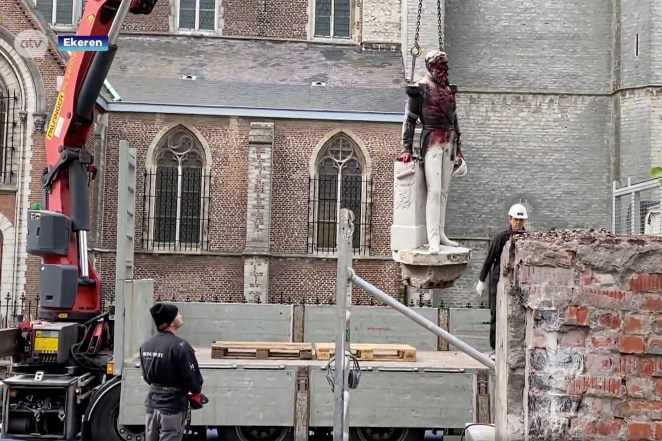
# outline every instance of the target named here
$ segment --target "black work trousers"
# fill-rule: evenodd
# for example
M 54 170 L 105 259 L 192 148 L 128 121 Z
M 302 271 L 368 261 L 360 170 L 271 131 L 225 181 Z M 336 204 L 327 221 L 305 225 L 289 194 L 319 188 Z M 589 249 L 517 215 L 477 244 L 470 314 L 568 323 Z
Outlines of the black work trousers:
M 489 294 L 490 322 L 490 347 L 494 352 L 496 345 L 496 314 L 497 294 L 497 290 L 498 278 L 494 279 L 490 277 L 489 288 L 488 286 Z

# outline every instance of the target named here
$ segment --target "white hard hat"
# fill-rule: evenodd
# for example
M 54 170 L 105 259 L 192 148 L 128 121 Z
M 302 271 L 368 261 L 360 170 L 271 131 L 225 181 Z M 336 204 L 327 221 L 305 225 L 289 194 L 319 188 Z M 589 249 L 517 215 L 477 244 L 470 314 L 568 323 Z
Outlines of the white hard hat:
M 528 216 L 526 208 L 521 204 L 514 204 L 510 209 L 508 215 L 516 219 L 528 219 Z
M 466 175 L 468 170 L 467 167 L 466 163 L 463 158 L 459 158 L 460 162 L 458 166 L 458 161 L 456 161 L 454 166 L 454 170 L 452 173 L 452 177 L 462 177 Z

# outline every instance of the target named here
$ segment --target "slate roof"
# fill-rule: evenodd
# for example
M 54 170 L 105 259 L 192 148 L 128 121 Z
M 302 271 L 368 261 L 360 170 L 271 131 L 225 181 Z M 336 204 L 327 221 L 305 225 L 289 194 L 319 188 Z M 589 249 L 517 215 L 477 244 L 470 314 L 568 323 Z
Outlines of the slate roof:
M 403 67 L 400 53 L 387 51 L 361 51 L 356 47 L 297 42 L 279 42 L 169 36 L 122 36 L 118 42 L 119 47 L 107 79 L 125 102 L 145 104 L 238 107 L 269 109 L 403 113 L 405 100 Z M 323 81 L 327 86 L 310 86 L 315 81 Z M 181 79 L 185 75 L 195 75 L 195 80 Z M 104 97 L 109 98 L 109 94 L 104 91 Z

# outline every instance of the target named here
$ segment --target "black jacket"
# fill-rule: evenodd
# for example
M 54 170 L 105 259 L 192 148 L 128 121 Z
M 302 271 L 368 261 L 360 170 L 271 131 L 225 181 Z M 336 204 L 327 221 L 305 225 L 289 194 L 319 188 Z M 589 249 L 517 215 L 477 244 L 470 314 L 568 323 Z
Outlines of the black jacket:
M 140 359 L 143 378 L 151 387 L 144 403 L 148 409 L 156 409 L 175 412 L 180 412 L 186 410 L 188 405 L 187 393 L 201 393 L 203 381 L 194 351 L 188 342 L 170 332 L 159 332 L 140 346 Z M 179 390 L 157 390 L 164 387 L 177 389 Z
M 484 263 L 480 273 L 479 279 L 481 282 L 485 282 L 488 274 L 492 269 L 489 286 L 490 294 L 495 295 L 497 286 L 500 276 L 500 264 L 503 248 L 512 235 L 525 232 L 525 230 L 519 231 L 514 231 L 509 225 L 508 229 L 501 232 L 496 235 L 489 250 L 488 255 Z

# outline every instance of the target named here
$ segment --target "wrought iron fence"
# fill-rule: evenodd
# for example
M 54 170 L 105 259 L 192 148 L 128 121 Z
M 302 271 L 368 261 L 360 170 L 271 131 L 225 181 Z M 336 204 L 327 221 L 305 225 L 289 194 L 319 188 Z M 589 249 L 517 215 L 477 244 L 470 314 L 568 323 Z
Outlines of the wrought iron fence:
M 204 174 L 203 169 L 194 167 L 166 167 L 158 166 L 155 171 L 146 170 L 144 175 L 143 206 L 143 224 L 142 243 L 143 249 L 170 251 L 197 251 L 208 250 L 209 246 L 208 236 L 211 174 Z
M 11 297 L 13 296 L 8 292 L 4 297 L 0 296 L 0 327 L 5 328 L 12 326 L 24 321 L 33 320 L 37 318 L 37 313 L 39 305 L 38 298 L 34 299 L 27 298 L 23 292 L 20 296 Z
M 15 92 L 3 92 L 0 88 L 0 182 L 4 184 L 11 184 L 13 177 L 13 162 L 18 140 L 18 135 L 16 129 L 18 116 L 16 110 L 17 109 L 18 97 Z
M 615 234 L 633 234 L 662 235 L 662 185 L 658 179 L 652 179 L 633 184 L 629 177 L 625 186 L 619 187 L 616 181 L 613 185 L 613 208 L 612 229 Z
M 340 209 L 346 208 L 352 211 L 354 215 L 354 229 L 352 241 L 353 253 L 361 255 L 370 255 L 371 246 L 372 208 L 372 194 L 373 186 L 372 179 L 367 179 L 360 176 L 342 176 L 342 181 L 339 186 L 339 180 L 337 175 L 323 175 L 316 177 L 310 177 L 309 182 L 308 225 L 308 253 L 315 254 L 335 254 L 336 248 L 338 231 L 337 226 Z

